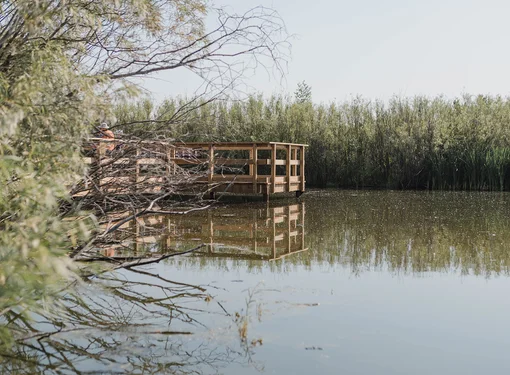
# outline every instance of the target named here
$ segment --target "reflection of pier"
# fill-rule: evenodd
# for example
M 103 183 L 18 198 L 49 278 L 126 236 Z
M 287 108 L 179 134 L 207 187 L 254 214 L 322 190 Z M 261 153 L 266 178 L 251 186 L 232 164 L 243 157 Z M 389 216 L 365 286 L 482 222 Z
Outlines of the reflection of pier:
M 305 246 L 305 206 L 304 202 L 291 205 L 276 207 L 258 208 L 234 207 L 213 209 L 207 212 L 177 217 L 168 215 L 150 216 L 139 218 L 137 222 L 126 223 L 123 227 L 124 231 L 124 238 L 119 238 L 118 243 L 103 250 L 104 255 L 116 258 L 133 258 L 157 255 L 193 247 L 200 243 L 204 243 L 208 246 L 203 250 L 193 254 L 205 257 L 217 257 L 265 260 L 277 260 L 289 255 L 308 250 Z

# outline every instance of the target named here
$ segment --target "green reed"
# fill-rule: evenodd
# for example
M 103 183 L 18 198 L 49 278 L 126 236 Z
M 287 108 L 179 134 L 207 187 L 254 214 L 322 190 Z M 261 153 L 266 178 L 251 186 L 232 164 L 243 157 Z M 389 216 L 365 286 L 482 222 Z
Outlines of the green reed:
M 498 97 L 466 95 L 456 99 L 416 97 L 412 98 L 394 98 L 386 102 L 368 100 L 358 97 L 342 103 L 318 104 L 294 101 L 291 97 L 277 96 L 268 97 L 254 96 L 243 102 L 214 102 L 206 104 L 164 128 L 155 123 L 129 127 L 126 131 L 140 134 L 149 131 L 162 133 L 166 136 L 193 141 L 211 140 L 216 141 L 274 141 L 308 143 L 306 171 L 308 186 L 368 187 L 406 189 L 491 190 L 510 190 L 510 99 Z M 186 101 L 182 98 L 175 98 L 156 106 L 147 103 L 119 106 L 118 115 L 124 122 L 147 119 L 147 111 L 154 107 L 150 115 L 154 119 L 168 119 Z

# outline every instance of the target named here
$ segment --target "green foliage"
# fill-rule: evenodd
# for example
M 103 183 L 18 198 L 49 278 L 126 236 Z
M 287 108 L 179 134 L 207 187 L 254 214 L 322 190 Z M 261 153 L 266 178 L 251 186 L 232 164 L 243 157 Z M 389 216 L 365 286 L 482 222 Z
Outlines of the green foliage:
M 311 86 L 307 85 L 305 81 L 298 83 L 298 87 L 295 92 L 295 99 L 297 103 L 301 103 L 310 102 L 312 101 L 312 93 Z
M 90 226 L 83 220 L 69 220 L 69 214 L 78 215 L 73 205 L 66 204 L 74 210 L 64 209 L 63 203 L 70 202 L 68 194 L 70 188 L 85 172 L 80 152 L 83 141 L 95 123 L 111 115 L 111 100 L 132 93 L 125 78 L 138 72 L 119 68 L 119 57 L 127 61 L 148 55 L 146 50 L 137 50 L 134 46 L 142 33 L 145 42 L 169 33 L 173 36 L 172 44 L 175 48 L 203 35 L 202 19 L 206 12 L 203 0 L 182 0 L 155 2 L 151 0 L 117 1 L 89 1 L 73 0 L 61 2 L 50 1 L 14 0 L 0 2 L 0 158 L 0 324 L 0 344 L 10 343 L 12 339 L 10 327 L 15 323 L 5 315 L 15 313 L 21 319 L 26 319 L 34 309 L 48 306 L 56 292 L 65 286 L 65 281 L 73 276 L 72 265 L 65 253 L 88 237 Z M 112 84 L 115 72 L 121 72 L 123 77 Z
M 510 100 L 499 97 L 467 96 L 453 100 L 419 97 L 404 99 L 395 97 L 387 103 L 367 100 L 357 97 L 347 102 L 315 105 L 310 101 L 295 101 L 288 97 L 276 96 L 264 99 L 260 96 L 252 96 L 244 102 L 227 102 L 204 103 L 179 120 L 159 127 L 166 136 L 191 141 L 274 141 L 304 143 L 309 144 L 306 161 L 307 182 L 309 186 L 369 187 L 407 189 L 510 190 L 510 133 L 507 125 L 510 121 Z M 142 132 L 164 118 L 164 114 L 174 112 L 186 101 L 181 98 L 168 100 L 154 110 L 151 124 L 137 124 L 137 131 Z M 134 121 L 148 119 L 135 105 L 122 108 L 123 113 Z

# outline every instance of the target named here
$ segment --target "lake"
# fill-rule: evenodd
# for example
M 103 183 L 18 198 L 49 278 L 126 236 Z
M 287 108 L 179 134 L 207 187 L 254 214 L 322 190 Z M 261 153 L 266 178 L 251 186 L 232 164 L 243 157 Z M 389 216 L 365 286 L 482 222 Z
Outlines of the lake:
M 92 328 L 64 337 L 105 356 L 98 359 L 73 354 L 78 368 L 96 372 L 236 374 L 451 374 L 508 373 L 510 369 L 510 298 L 510 195 L 506 193 L 312 190 L 300 198 L 275 199 L 269 203 L 220 203 L 211 209 L 180 216 L 147 216 L 125 226 L 113 242 L 101 250 L 108 257 L 127 258 L 144 254 L 159 254 L 189 249 L 203 243 L 207 245 L 193 252 L 140 268 L 141 272 L 122 270 L 99 281 L 114 297 L 106 297 L 126 322 L 130 322 L 132 329 Z M 98 303 L 90 294 L 98 293 L 97 284 L 84 287 L 84 295 Z M 133 296 L 144 299 L 133 303 Z

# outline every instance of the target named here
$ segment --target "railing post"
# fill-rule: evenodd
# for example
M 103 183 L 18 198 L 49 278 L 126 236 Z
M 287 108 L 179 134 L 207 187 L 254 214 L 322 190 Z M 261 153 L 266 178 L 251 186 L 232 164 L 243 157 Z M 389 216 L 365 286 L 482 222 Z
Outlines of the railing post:
M 301 149 L 300 156 L 300 191 L 302 194 L 305 190 L 305 146 L 300 146 L 300 151 Z
M 213 183 L 214 167 L 214 148 L 213 143 L 209 144 L 209 150 L 208 155 L 209 153 L 208 170 L 208 180 L 209 184 L 208 185 L 208 189 L 211 189 L 212 183 Z M 213 199 L 215 198 L 215 192 L 212 190 L 210 192 L 210 198 Z
M 297 152 L 298 148 L 297 147 L 293 147 L 295 148 L 292 148 L 292 152 L 291 159 L 293 160 L 297 160 Z M 291 168 L 291 176 L 297 176 L 297 167 L 296 165 L 292 165 Z
M 271 163 L 271 193 L 275 193 L 276 172 L 276 144 L 272 144 Z
M 253 147 L 250 153 L 251 155 L 251 160 L 253 168 L 251 169 L 253 181 L 253 193 L 256 194 L 258 193 L 258 187 L 257 183 L 258 177 L 258 153 L 257 144 L 253 144 Z
M 249 150 L 249 158 L 250 162 L 249 167 L 249 175 L 252 176 L 253 174 L 253 164 L 251 163 L 253 160 L 253 154 L 254 146 L 251 147 L 253 148 Z
M 289 145 L 287 145 L 286 152 L 287 153 L 286 158 L 286 169 L 287 187 L 287 192 L 290 192 L 291 182 L 291 157 L 292 147 L 289 143 Z

